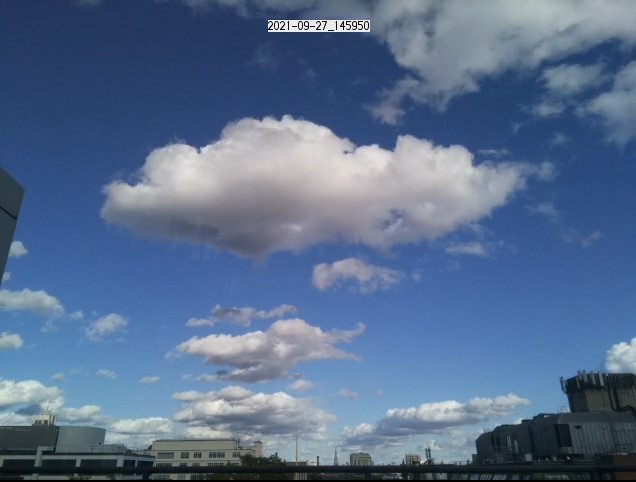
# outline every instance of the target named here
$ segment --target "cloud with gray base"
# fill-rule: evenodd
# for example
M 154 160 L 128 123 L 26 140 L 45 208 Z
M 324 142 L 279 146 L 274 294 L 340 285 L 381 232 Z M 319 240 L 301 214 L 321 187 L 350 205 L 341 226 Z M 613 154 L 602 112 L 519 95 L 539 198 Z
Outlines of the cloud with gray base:
M 221 322 L 226 322 L 245 327 L 249 327 L 253 319 L 263 319 L 280 318 L 287 314 L 295 314 L 299 310 L 293 305 L 283 304 L 268 311 L 260 310 L 250 307 L 240 307 L 223 308 L 217 304 L 213 309 L 210 318 L 191 318 L 185 325 L 189 327 L 198 327 L 205 326 L 212 327 Z
M 632 373 L 636 374 L 636 338 L 634 338 L 629 342 L 623 342 L 613 345 L 608 351 L 606 357 L 605 366 L 608 371 L 614 373 Z
M 28 254 L 28 250 L 21 241 L 13 241 L 10 246 L 10 248 L 8 256 L 11 257 L 19 258 L 24 256 Z
M 409 135 L 399 136 L 393 150 L 374 145 L 356 146 L 346 138 L 339 137 L 326 127 L 288 116 L 279 119 L 268 117 L 261 120 L 246 118 L 227 125 L 216 142 L 198 149 L 182 143 L 152 150 L 134 182 L 115 180 L 104 187 L 106 199 L 101 211 L 104 220 L 145 235 L 204 244 L 242 256 L 260 258 L 279 251 L 297 252 L 321 243 L 363 244 L 382 250 L 439 237 L 492 214 L 495 209 L 506 204 L 512 195 L 524 187 L 529 178 L 549 179 L 552 169 L 550 163 L 537 166 L 524 163 L 474 163 L 473 155 L 461 146 L 443 147 Z
M 357 356 L 335 347 L 336 344 L 350 343 L 365 331 L 364 325 L 359 323 L 353 331 L 340 330 L 324 331 L 317 326 L 313 326 L 300 319 L 277 320 L 267 331 L 255 331 L 236 336 L 224 334 L 215 334 L 204 337 L 193 337 L 177 346 L 174 352 L 202 357 L 207 364 L 233 367 L 233 370 L 221 370 L 212 375 L 205 376 L 200 380 L 233 380 L 250 383 L 288 377 L 290 370 L 300 363 L 319 360 L 359 360 Z
M 336 419 L 333 415 L 318 408 L 308 399 L 296 398 L 284 392 L 267 393 L 250 391 L 239 386 L 230 386 L 220 390 L 206 393 L 192 391 L 175 393 L 172 398 L 183 403 L 183 407 L 173 416 L 175 421 L 188 424 L 191 428 L 211 426 L 217 431 L 224 433 L 248 433 L 256 436 L 265 435 L 269 436 L 302 433 L 311 438 L 325 438 L 327 430 L 327 425 Z
M 7 332 L 0 332 L 0 351 L 14 349 L 20 349 L 23 345 L 23 340 L 19 334 L 11 334 Z
M 330 264 L 326 263 L 322 263 L 315 266 L 313 270 L 312 281 L 312 285 L 317 289 L 321 291 L 338 288 L 344 285 L 350 285 L 356 290 L 362 293 L 371 293 L 380 290 L 387 290 L 397 285 L 404 277 L 403 273 L 384 267 L 373 265 L 363 260 L 355 258 L 347 258 Z
M 26 288 L 20 291 L 0 290 L 0 311 L 18 311 L 29 312 L 43 317 L 52 318 L 58 317 L 63 315 L 65 311 L 64 307 L 59 299 L 42 290 L 34 291 Z
M 440 402 L 424 403 L 417 407 L 401 408 L 392 408 L 387 411 L 385 417 L 375 424 L 364 423 L 352 428 L 346 426 L 343 432 L 343 446 L 370 448 L 384 446 L 411 436 L 429 433 L 443 429 L 473 424 L 487 420 L 509 416 L 517 408 L 530 405 L 530 401 L 513 394 L 492 398 L 474 398 L 465 403 L 452 400 Z

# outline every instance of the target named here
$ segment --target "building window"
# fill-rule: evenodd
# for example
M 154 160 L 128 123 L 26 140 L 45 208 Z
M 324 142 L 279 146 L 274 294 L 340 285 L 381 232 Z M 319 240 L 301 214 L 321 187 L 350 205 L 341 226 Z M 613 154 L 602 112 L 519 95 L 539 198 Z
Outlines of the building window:
M 241 453 L 238 451 L 234 451 L 232 457 L 235 458 L 239 458 L 241 457 Z
M 186 463 L 180 463 L 179 466 L 182 467 L 186 467 L 189 465 Z
M 557 438 L 557 442 L 559 447 L 572 447 L 572 441 L 569 424 L 557 424 L 555 426 Z
M 181 452 L 180 457 L 182 459 L 188 459 L 190 454 L 188 453 L 190 452 Z
M 200 463 L 193 463 L 192 466 L 195 467 L 199 467 L 200 465 Z
M 209 458 L 225 458 L 225 452 L 209 452 Z
M 178 480 L 186 480 L 186 474 L 178 474 Z
M 157 467 L 163 468 L 172 467 L 172 464 L 170 463 L 157 463 L 156 466 Z
M 208 467 L 221 467 L 225 465 L 223 462 L 210 462 L 212 463 L 208 463 Z
M 200 452 L 194 452 L 193 454 L 193 458 L 202 458 L 202 453 Z
M 174 452 L 158 452 L 157 457 L 157 459 L 173 459 L 174 457 Z

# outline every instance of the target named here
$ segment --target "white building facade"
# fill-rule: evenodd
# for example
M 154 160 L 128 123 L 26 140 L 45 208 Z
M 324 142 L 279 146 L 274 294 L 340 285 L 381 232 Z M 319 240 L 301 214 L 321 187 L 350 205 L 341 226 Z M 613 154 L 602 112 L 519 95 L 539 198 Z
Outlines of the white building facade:
M 373 465 L 371 456 L 367 453 L 357 452 L 359 453 L 350 453 L 350 466 L 369 466 Z
M 150 450 L 150 454 L 155 457 L 155 467 L 218 467 L 230 465 L 241 465 L 241 458 L 247 455 L 257 458 L 262 457 L 262 442 L 257 442 L 249 446 L 241 446 L 239 439 L 164 439 L 154 441 Z M 205 479 L 207 474 L 194 474 L 181 473 L 177 474 L 156 474 L 152 477 L 156 480 L 190 480 Z

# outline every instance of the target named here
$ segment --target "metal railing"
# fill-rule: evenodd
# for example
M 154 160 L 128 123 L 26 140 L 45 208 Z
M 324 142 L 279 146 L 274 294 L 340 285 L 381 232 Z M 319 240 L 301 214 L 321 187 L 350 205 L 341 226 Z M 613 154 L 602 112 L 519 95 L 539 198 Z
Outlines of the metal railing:
M 207 474 L 221 475 L 240 474 L 326 474 L 361 475 L 370 480 L 374 475 L 389 474 L 409 475 L 428 474 L 446 474 L 449 479 L 456 479 L 464 474 L 470 479 L 476 475 L 500 475 L 525 477 L 540 474 L 571 474 L 580 479 L 597 479 L 611 480 L 615 478 L 616 474 L 630 472 L 636 475 L 636 465 L 620 465 L 585 463 L 527 463 L 523 464 L 459 465 L 411 465 L 335 466 L 234 466 L 142 467 L 113 467 L 107 468 L 85 467 L 66 468 L 56 467 L 39 467 L 35 468 L 21 467 L 0 467 L 0 475 L 4 478 L 11 476 L 31 476 L 37 474 L 41 476 L 106 475 L 138 476 L 145 478 L 160 474 L 200 474 L 204 480 Z

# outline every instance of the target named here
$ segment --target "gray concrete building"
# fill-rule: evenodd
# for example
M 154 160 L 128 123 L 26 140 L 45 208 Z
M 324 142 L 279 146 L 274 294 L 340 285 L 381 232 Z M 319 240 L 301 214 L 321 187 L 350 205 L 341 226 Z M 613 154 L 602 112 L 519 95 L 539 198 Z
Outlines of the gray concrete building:
M 55 426 L 55 417 L 50 415 L 36 417 L 32 426 L 0 426 L 0 472 L 2 478 L 19 479 L 18 473 L 12 474 L 11 469 L 22 469 L 33 470 L 33 475 L 21 476 L 25 480 L 39 479 L 68 480 L 69 476 L 74 474 L 76 468 L 85 468 L 114 469 L 118 467 L 149 467 L 153 465 L 154 458 L 150 455 L 133 453 L 124 446 L 105 444 L 106 429 L 96 427 L 74 426 Z M 39 469 L 50 468 L 69 470 L 66 475 L 37 475 Z M 141 475 L 117 476 L 118 480 L 127 480 L 142 479 Z M 111 475 L 93 475 L 92 480 L 109 480 Z
M 499 463 L 538 460 L 592 460 L 600 456 L 636 454 L 636 377 L 632 374 L 608 374 L 579 372 L 576 377 L 561 381 L 561 385 L 569 400 L 571 413 L 540 414 L 529 420 L 522 420 L 520 424 L 502 425 L 479 436 L 476 441 L 477 455 L 474 460 L 478 463 Z
M 629 410 L 636 410 L 636 375 L 629 373 L 614 373 L 610 374 L 579 371 L 576 376 L 565 380 L 561 377 L 561 385 L 563 392 L 567 395 L 571 413 L 588 412 L 598 410 L 608 410 L 612 411 Z
M 350 466 L 369 466 L 373 465 L 371 456 L 367 453 L 357 452 L 359 453 L 350 453 Z
M 24 192 L 22 186 L 15 181 L 5 170 L 0 167 L 0 285 L 4 272 L 9 252 L 18 218 Z

